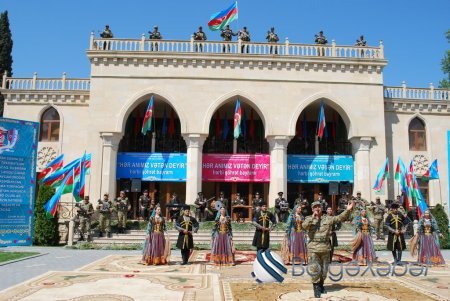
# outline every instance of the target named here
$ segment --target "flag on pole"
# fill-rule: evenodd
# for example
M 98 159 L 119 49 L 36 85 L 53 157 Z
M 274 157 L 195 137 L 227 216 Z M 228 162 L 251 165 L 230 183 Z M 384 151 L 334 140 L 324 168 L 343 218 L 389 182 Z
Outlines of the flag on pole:
M 237 99 L 234 116 L 234 139 L 238 139 L 241 133 L 241 125 L 242 113 L 239 99 Z
M 402 179 L 406 173 L 407 172 L 406 167 L 400 157 L 398 157 L 398 161 L 396 167 L 394 178 L 394 180 L 400 183 L 402 182 Z
M 39 183 L 42 183 L 42 180 L 48 175 L 62 168 L 63 166 L 63 164 L 64 154 L 62 154 L 56 158 L 49 163 L 47 165 L 42 171 L 38 174 L 37 179 Z
M 68 164 L 64 167 L 51 174 L 50 174 L 42 180 L 42 185 L 51 186 L 56 189 L 61 183 L 64 179 L 68 172 L 69 172 L 80 163 L 80 158 L 77 158 Z
M 73 189 L 73 195 L 76 201 L 79 202 L 84 198 L 85 180 L 85 167 L 86 153 L 85 151 L 80 161 L 79 167 L 80 173 L 79 171 L 79 176 L 76 178 L 75 183 Z
M 226 25 L 230 24 L 234 20 L 238 19 L 238 11 L 237 0 L 236 2 L 226 9 L 211 15 L 208 25 L 210 30 L 215 31 L 223 29 Z
M 223 127 L 222 136 L 223 136 L 223 140 L 226 140 L 227 136 L 228 136 L 229 128 L 227 117 L 227 114 L 225 114 Z
M 148 131 L 152 131 L 151 130 L 153 111 L 153 101 L 154 99 L 153 94 L 150 100 L 144 117 L 142 126 L 141 131 L 141 132 L 145 136 Z
M 67 182 L 71 179 L 73 179 L 73 175 L 74 171 L 73 168 L 72 168 L 63 179 L 62 183 L 57 190 L 50 200 L 44 205 L 44 209 L 46 210 L 46 216 L 50 218 L 55 217 L 57 209 L 57 206 L 59 201 Z
M 419 209 L 419 217 L 423 215 L 423 214 L 428 208 L 428 207 L 424 198 L 421 192 L 420 191 L 420 187 L 419 187 L 417 179 L 415 175 L 413 175 L 413 196 L 415 197 L 417 205 Z
M 326 125 L 324 110 L 324 103 L 322 100 L 319 114 L 319 118 L 317 130 L 317 137 L 321 139 L 324 135 L 324 133 Z
M 438 163 L 436 158 L 432 163 L 427 171 L 422 177 L 426 179 L 431 180 L 439 179 L 438 167 Z
M 377 176 L 376 181 L 373 187 L 374 190 L 378 192 L 380 192 L 382 188 L 384 181 L 384 180 L 389 178 L 389 164 L 388 159 L 387 157 L 384 165 L 380 171 Z

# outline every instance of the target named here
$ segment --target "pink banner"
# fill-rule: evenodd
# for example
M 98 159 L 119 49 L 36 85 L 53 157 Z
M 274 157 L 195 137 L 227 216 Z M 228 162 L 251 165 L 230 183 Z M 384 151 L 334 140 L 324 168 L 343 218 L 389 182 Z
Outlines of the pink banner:
M 202 180 L 206 182 L 270 182 L 270 155 L 240 154 L 204 154 L 202 158 Z

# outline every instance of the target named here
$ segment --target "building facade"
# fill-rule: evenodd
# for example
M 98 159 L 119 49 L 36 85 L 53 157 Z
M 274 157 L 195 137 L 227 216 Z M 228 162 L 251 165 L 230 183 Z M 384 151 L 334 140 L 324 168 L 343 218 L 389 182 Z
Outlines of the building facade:
M 81 156 L 85 150 L 92 154 L 92 168 L 86 188 L 91 198 L 99 198 L 105 191 L 116 197 L 119 190 L 129 190 L 136 210 L 139 190 L 148 189 L 164 205 L 175 191 L 184 203 L 192 204 L 200 190 L 209 198 L 223 191 L 231 199 L 239 191 L 249 205 L 253 196 L 258 191 L 272 207 L 279 191 L 284 192 L 291 204 L 299 192 L 311 200 L 319 193 L 331 194 L 329 182 L 338 182 L 338 187 L 358 191 L 369 201 L 374 201 L 376 194 L 372 188 L 378 172 L 388 157 L 391 175 L 380 194 L 385 199 L 394 199 L 400 190 L 392 175 L 399 156 L 408 164 L 412 160 L 416 175 L 420 178 L 435 158 L 441 166 L 439 181 L 419 181 L 430 206 L 441 203 L 448 208 L 448 147 L 447 133 L 450 129 L 450 112 L 449 91 L 429 88 L 385 87 L 383 81 L 383 69 L 387 64 L 382 43 L 376 47 L 337 46 L 334 42 L 325 46 L 291 43 L 287 40 L 276 46 L 267 43 L 175 41 L 163 40 L 156 42 L 144 39 L 97 39 L 92 34 L 87 56 L 91 64 L 90 79 L 39 79 L 36 74 L 28 79 L 3 77 L 1 93 L 5 95 L 5 117 L 41 122 L 38 171 L 55 156 L 64 152 L 67 162 Z M 147 106 L 152 96 L 154 100 L 152 130 L 145 135 L 140 132 Z M 233 139 L 233 120 L 237 99 L 243 112 L 240 138 Z M 159 176 L 145 176 L 130 169 L 142 157 Z M 151 165 L 162 158 L 185 174 L 176 178 L 163 176 L 168 165 Z M 327 160 L 326 164 L 313 165 L 319 170 L 303 177 L 293 171 L 306 163 L 311 170 L 315 159 Z M 323 105 L 327 130 L 324 137 L 317 139 L 316 132 L 319 112 Z M 350 158 L 347 175 L 340 179 L 335 162 Z M 181 155 L 177 165 L 171 161 L 175 155 Z

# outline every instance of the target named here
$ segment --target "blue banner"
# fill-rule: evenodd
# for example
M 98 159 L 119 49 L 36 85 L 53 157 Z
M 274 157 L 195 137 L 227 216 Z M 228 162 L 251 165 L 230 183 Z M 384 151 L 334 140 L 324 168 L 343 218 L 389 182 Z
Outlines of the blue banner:
M 0 118 L 0 246 L 23 246 L 32 244 L 34 217 L 33 212 L 35 197 L 37 148 L 39 127 L 39 123 L 5 118 Z
M 118 153 L 116 179 L 141 179 L 144 181 L 179 182 L 186 182 L 186 171 L 187 159 L 186 154 L 182 153 Z
M 352 156 L 336 155 L 287 155 L 287 181 L 290 183 L 318 183 L 341 182 L 347 181 L 353 184 L 354 178 L 354 162 Z

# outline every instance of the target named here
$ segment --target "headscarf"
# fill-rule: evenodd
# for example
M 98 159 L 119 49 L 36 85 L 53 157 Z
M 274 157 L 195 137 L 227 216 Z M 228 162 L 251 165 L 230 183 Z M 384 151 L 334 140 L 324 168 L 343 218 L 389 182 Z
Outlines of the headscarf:
M 294 222 L 295 222 L 295 215 L 298 207 L 301 207 L 301 205 L 296 205 L 290 213 L 288 219 L 286 223 L 287 227 L 286 228 L 286 233 L 290 234 L 292 230 Z M 300 215 L 302 215 L 301 212 Z

